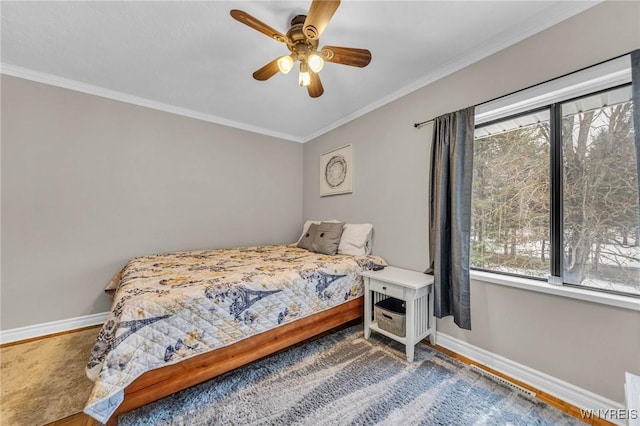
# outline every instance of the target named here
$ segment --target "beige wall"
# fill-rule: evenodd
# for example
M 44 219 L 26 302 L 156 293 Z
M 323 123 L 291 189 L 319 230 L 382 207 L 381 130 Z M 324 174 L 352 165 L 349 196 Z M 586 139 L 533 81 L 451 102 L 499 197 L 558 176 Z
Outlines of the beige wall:
M 297 238 L 302 224 L 302 145 L 235 129 L 11 77 L 2 76 L 1 210 L 2 244 L 0 325 L 3 330 L 103 312 L 109 310 L 109 301 L 102 291 L 108 281 L 130 257 L 168 251 L 290 242 Z
M 353 222 L 372 222 L 376 228 L 374 250 L 394 265 L 420 270 L 428 266 L 427 189 L 431 127 L 415 130 L 411 124 L 550 79 L 640 47 L 640 2 L 607 2 L 307 143 L 302 145 L 10 77 L 2 76 L 1 182 L 2 186 L 2 283 L 0 329 L 7 329 L 106 311 L 110 305 L 102 292 L 106 280 L 131 257 L 161 251 L 288 242 L 297 238 L 303 218 L 338 218 Z M 622 401 L 623 371 L 640 372 L 640 313 L 480 282 L 472 282 L 473 332 L 459 331 L 448 318 L 438 322 L 438 330 L 617 401 Z M 354 194 L 320 198 L 318 184 L 318 155 L 349 142 L 355 147 Z
M 640 2 L 605 2 L 577 16 L 387 105 L 304 145 L 304 218 L 337 218 L 351 222 L 372 222 L 375 230 L 374 251 L 394 265 L 422 271 L 428 266 L 427 188 L 428 180 L 431 125 L 416 131 L 412 123 L 429 119 L 441 114 L 480 103 L 640 48 Z M 624 371 L 640 372 L 640 312 L 622 309 L 480 282 L 472 282 L 472 313 L 473 331 L 465 332 L 458 329 L 449 318 L 437 322 L 440 331 L 616 401 L 623 402 Z M 347 143 L 354 144 L 354 194 L 320 198 L 318 188 L 319 154 Z

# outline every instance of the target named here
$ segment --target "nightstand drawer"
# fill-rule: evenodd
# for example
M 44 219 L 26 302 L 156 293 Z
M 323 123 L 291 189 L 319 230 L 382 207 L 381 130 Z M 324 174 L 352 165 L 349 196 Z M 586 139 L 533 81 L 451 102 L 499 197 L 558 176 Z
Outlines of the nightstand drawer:
M 378 281 L 374 279 L 370 278 L 370 290 L 379 293 L 392 297 L 399 299 L 404 299 L 404 291 L 402 287 L 387 283 L 387 282 Z

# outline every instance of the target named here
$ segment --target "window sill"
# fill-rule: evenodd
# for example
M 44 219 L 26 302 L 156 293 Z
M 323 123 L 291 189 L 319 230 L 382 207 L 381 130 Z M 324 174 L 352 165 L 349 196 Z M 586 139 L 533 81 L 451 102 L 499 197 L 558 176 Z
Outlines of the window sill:
M 542 281 L 518 277 L 509 276 L 481 271 L 476 271 L 472 270 L 470 273 L 470 279 L 490 283 L 564 297 L 617 307 L 631 310 L 640 311 L 640 299 L 632 297 L 605 293 L 564 286 L 553 285 Z

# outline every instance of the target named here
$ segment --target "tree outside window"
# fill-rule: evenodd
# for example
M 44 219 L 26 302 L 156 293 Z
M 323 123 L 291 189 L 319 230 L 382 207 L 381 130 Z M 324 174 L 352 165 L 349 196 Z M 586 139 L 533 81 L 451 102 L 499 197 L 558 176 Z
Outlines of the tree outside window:
M 551 162 L 550 155 L 552 133 L 549 108 L 480 126 L 476 130 L 473 177 L 471 255 L 471 268 L 543 279 L 550 274 L 551 219 L 550 200 L 553 192 L 559 192 L 562 200 L 562 250 L 557 251 L 562 257 L 563 283 L 622 293 L 640 295 L 640 243 L 638 187 L 630 86 L 626 86 L 560 104 L 562 115 L 561 125 L 562 161 L 562 184 L 552 188 L 550 181 Z
M 568 283 L 622 292 L 640 294 L 640 262 L 638 200 L 638 188 L 632 116 L 632 104 L 629 100 L 631 90 L 627 87 L 580 100 L 585 110 L 573 112 L 576 104 L 563 104 L 562 136 L 563 158 L 564 281 Z M 613 105 L 600 106 L 613 100 Z M 588 108 L 597 104 L 598 108 Z

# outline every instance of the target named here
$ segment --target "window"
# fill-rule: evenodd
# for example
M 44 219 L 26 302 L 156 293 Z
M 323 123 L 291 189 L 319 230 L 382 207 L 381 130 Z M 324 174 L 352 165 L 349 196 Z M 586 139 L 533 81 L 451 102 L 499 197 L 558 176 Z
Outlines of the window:
M 474 159 L 471 248 L 471 266 L 479 269 L 503 272 L 546 279 L 549 274 L 550 185 L 549 178 L 550 145 L 549 136 L 549 109 L 535 113 L 512 118 L 477 128 L 474 146 Z
M 563 212 L 563 278 L 566 283 L 616 291 L 640 294 L 640 263 L 637 168 L 632 117 L 631 88 L 628 86 L 562 104 Z
M 567 100 L 567 96 L 525 111 L 520 92 L 517 111 L 479 123 L 475 132 L 471 229 L 471 267 L 481 270 L 546 280 L 558 276 L 564 284 L 640 296 L 640 241 L 637 169 L 632 116 L 631 87 L 627 84 L 612 89 L 593 91 Z

